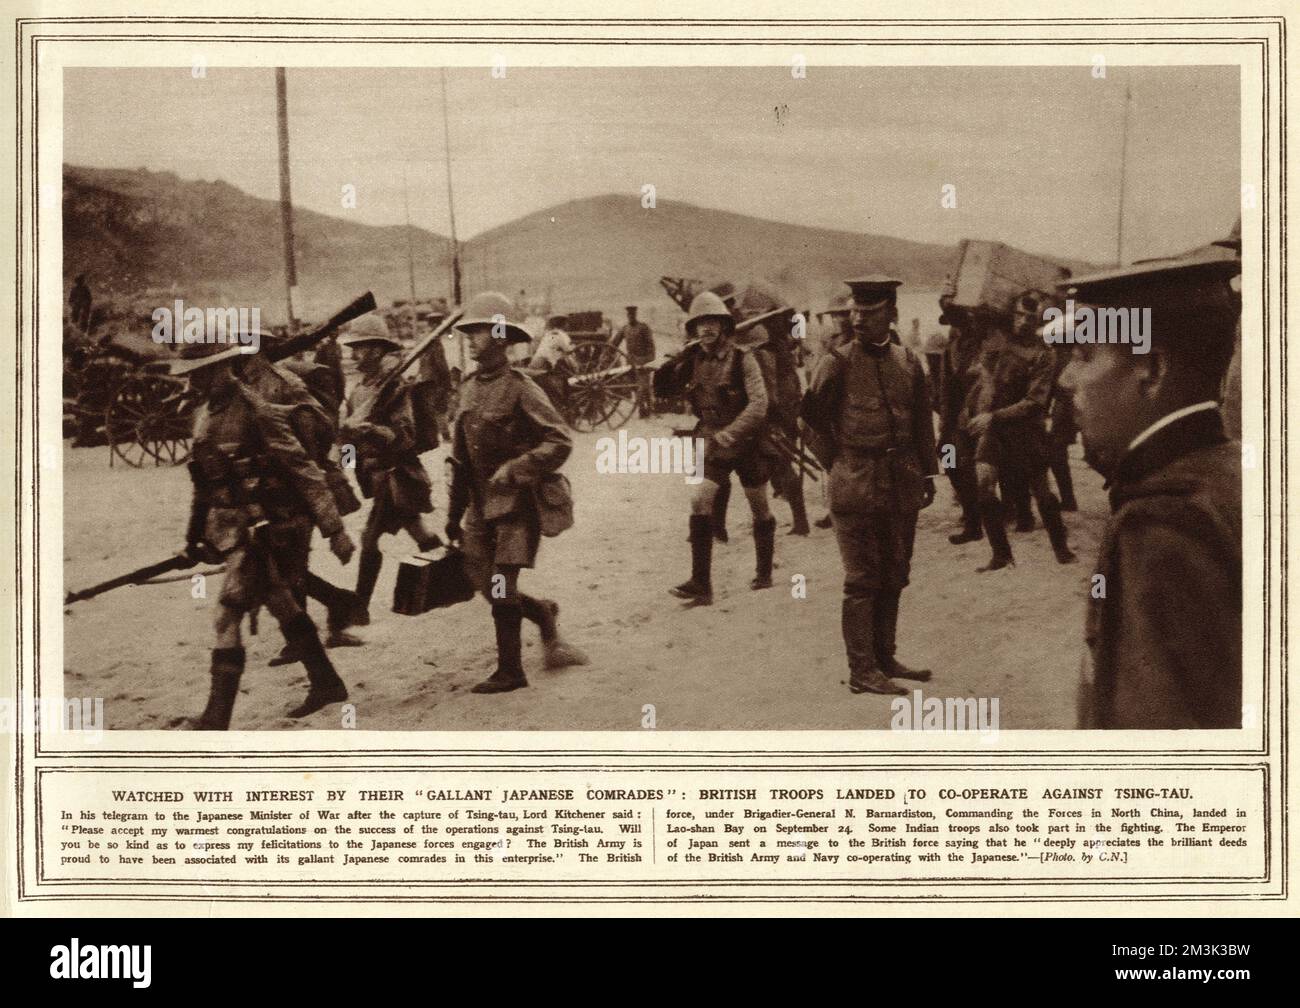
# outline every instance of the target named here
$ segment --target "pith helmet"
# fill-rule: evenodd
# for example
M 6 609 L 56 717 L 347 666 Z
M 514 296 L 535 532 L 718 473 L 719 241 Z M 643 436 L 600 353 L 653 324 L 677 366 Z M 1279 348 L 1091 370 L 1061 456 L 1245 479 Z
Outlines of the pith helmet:
M 195 371 L 243 356 L 270 347 L 275 340 L 274 336 L 262 330 L 228 333 L 225 341 L 182 343 L 177 358 L 168 362 L 168 373 L 175 377 L 185 376 Z
M 488 291 L 477 294 L 467 304 L 464 315 L 454 328 L 463 332 L 474 326 L 503 326 L 505 330 L 504 338 L 508 344 L 519 342 L 530 342 L 532 338 L 530 333 L 520 325 L 518 315 L 513 302 L 501 293 Z
M 392 337 L 385 321 L 378 314 L 368 313 L 350 323 L 348 334 L 337 341 L 342 346 L 359 346 L 371 344 L 377 344 L 385 346 L 387 350 L 401 350 L 401 344 Z
M 688 332 L 692 331 L 696 323 L 705 318 L 717 318 L 733 324 L 733 317 L 721 297 L 711 291 L 705 291 L 697 295 L 691 303 L 685 325 Z

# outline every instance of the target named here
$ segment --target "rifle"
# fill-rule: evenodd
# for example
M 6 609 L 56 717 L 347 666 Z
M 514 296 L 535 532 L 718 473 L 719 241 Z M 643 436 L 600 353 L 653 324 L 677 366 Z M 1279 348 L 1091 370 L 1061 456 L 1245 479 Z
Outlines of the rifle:
M 291 338 L 269 349 L 265 355 L 269 361 L 274 362 L 285 360 L 304 350 L 310 349 L 316 344 L 349 322 L 376 309 L 377 305 L 373 293 L 367 291 L 333 316 L 318 328 Z
M 88 599 L 125 585 L 141 584 L 160 575 L 173 571 L 186 570 L 196 565 L 198 561 L 183 553 L 179 553 L 163 560 L 115 577 L 85 589 L 69 592 L 65 597 L 64 605 Z

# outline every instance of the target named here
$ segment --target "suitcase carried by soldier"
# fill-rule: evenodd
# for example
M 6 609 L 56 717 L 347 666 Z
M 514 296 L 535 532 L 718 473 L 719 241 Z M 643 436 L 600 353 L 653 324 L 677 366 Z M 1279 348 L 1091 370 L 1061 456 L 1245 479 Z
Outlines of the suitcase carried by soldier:
M 449 607 L 474 598 L 475 589 L 465 569 L 463 554 L 459 550 L 440 547 L 413 556 L 400 563 L 395 586 L 392 611 L 404 615 L 420 615 L 433 609 Z

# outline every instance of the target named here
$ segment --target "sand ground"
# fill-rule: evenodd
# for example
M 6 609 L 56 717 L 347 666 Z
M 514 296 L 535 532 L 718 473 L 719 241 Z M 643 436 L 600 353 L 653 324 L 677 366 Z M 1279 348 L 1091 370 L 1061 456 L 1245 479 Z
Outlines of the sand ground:
M 597 433 L 578 436 L 566 470 L 575 488 L 577 525 L 559 538 L 544 540 L 538 568 L 522 576 L 524 590 L 559 601 L 563 633 L 590 654 L 590 666 L 544 671 L 535 631 L 526 623 L 524 662 L 532 687 L 506 695 L 477 697 L 468 690 L 494 667 L 493 623 L 482 599 L 413 618 L 388 612 L 399 560 L 415 548 L 405 536 L 385 539 L 385 559 L 363 647 L 330 651 L 352 694 L 358 728 L 401 730 L 636 730 L 645 704 L 654 704 L 658 729 L 764 730 L 888 728 L 889 698 L 849 693 L 839 625 L 842 573 L 832 531 L 815 529 L 810 539 L 788 537 L 789 509 L 779 500 L 776 587 L 750 592 L 753 556 L 749 514 L 739 492 L 732 500 L 730 544 L 715 549 L 715 606 L 685 611 L 665 590 L 690 573 L 686 532 L 689 489 L 677 475 L 599 475 L 595 467 Z M 919 522 L 911 585 L 903 597 L 899 658 L 936 670 L 926 695 L 999 697 L 1002 729 L 1073 728 L 1084 602 L 1106 508 L 1100 479 L 1077 459 L 1073 463 L 1081 512 L 1066 516 L 1079 564 L 1056 565 L 1044 533 L 1012 534 L 1016 568 L 978 576 L 987 544 L 949 545 L 957 516 L 946 480 Z M 124 588 L 64 609 L 66 694 L 104 698 L 108 728 L 154 729 L 201 708 L 206 694 L 212 611 L 220 584 L 209 583 L 206 599 L 194 599 L 189 582 Z M 186 469 L 110 469 L 106 449 L 65 449 L 64 587 L 82 587 L 171 553 L 182 544 L 190 493 Z M 266 667 L 282 642 L 273 619 L 263 612 L 259 636 L 246 638 L 248 665 L 231 727 L 238 729 L 336 728 L 341 720 L 337 705 L 299 722 L 282 715 L 305 691 L 302 667 Z M 333 582 L 351 587 L 356 567 L 341 568 L 318 537 L 312 567 Z M 437 489 L 437 526 L 444 524 L 443 447 L 423 457 Z M 667 435 L 670 418 L 629 423 L 628 435 Z M 824 514 L 819 486 L 807 487 L 811 517 Z M 806 577 L 807 598 L 792 598 L 793 574 Z M 355 539 L 365 515 L 347 519 Z

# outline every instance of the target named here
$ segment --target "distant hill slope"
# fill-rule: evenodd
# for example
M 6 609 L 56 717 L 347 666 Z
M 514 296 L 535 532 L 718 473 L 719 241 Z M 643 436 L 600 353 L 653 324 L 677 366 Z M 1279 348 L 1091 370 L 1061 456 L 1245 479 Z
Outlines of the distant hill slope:
M 636 303 L 655 327 L 671 328 L 680 315 L 658 285 L 660 275 L 713 279 L 764 279 L 799 306 L 819 304 L 840 288 L 840 278 L 877 270 L 897 275 L 929 303 L 955 258 L 952 247 L 844 231 L 805 227 L 661 199 L 654 209 L 644 209 L 636 196 L 605 195 L 572 201 L 512 221 L 463 243 L 462 260 L 464 293 L 490 288 L 550 301 L 553 311 L 600 309 L 618 319 L 624 304 Z M 147 303 L 181 295 L 196 303 L 260 305 L 267 323 L 282 320 L 285 298 L 278 203 L 253 197 L 225 183 L 180 180 L 175 174 L 64 166 L 65 287 L 78 272 L 90 271 L 96 296 L 113 295 Z M 382 304 L 409 296 L 406 228 L 368 226 L 298 208 L 294 210 L 301 315 L 319 319 L 365 289 L 372 289 Z M 448 296 L 449 261 L 446 237 L 412 228 L 418 297 Z

